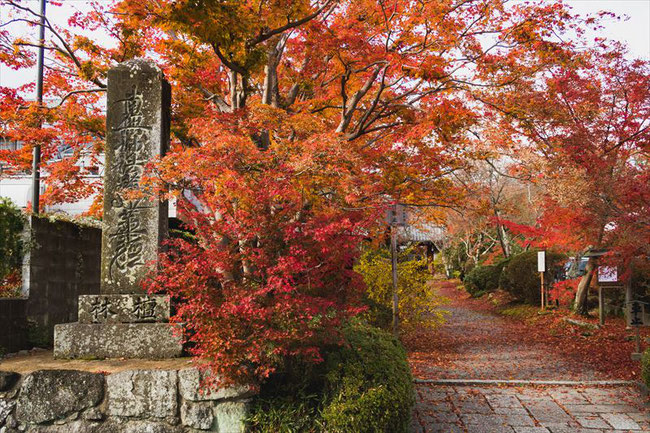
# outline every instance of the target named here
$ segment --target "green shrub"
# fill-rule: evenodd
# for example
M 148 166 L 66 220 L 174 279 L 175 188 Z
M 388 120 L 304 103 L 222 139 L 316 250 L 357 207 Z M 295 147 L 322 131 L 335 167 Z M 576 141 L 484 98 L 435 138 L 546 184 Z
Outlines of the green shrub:
M 646 386 L 650 387 L 650 348 L 647 348 L 643 354 L 642 359 L 642 378 Z
M 531 305 L 539 305 L 540 301 L 540 277 L 537 271 L 537 251 L 526 251 L 510 258 L 508 262 L 504 267 L 499 280 L 499 287 L 507 291 L 520 300 Z M 555 275 L 564 264 L 567 258 L 564 254 L 550 251 L 546 251 L 546 275 Z
M 325 361 L 319 365 L 292 364 L 285 366 L 284 372 L 276 375 L 263 385 L 260 394 L 254 402 L 249 420 L 249 431 L 269 433 L 273 432 L 346 433 L 394 433 L 407 432 L 414 399 L 414 388 L 405 352 L 398 341 L 390 334 L 360 321 L 353 321 L 343 329 L 346 345 L 328 349 L 324 355 Z
M 410 370 L 406 360 L 406 354 L 401 345 L 391 334 L 364 324 L 356 323 L 346 329 L 345 336 L 349 345 L 330 355 L 327 360 L 326 386 L 329 400 L 322 413 L 328 432 L 385 432 L 398 433 L 407 431 L 414 401 L 414 390 Z
M 478 266 L 469 271 L 465 276 L 463 283 L 467 291 L 473 296 L 477 297 L 481 294 L 498 290 L 501 273 L 508 261 L 509 260 L 505 260 L 493 265 Z
M 21 210 L 14 206 L 10 200 L 5 198 L 0 198 L 0 297 L 6 296 L 10 296 L 20 289 L 20 274 L 22 259 L 22 246 L 21 235 L 24 223 L 24 219 Z

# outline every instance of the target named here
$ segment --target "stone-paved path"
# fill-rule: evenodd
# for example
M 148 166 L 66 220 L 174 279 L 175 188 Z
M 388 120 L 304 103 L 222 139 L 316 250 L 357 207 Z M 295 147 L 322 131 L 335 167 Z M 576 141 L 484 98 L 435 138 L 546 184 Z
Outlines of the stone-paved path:
M 412 428 L 414 433 L 443 432 L 490 433 L 494 432 L 519 433 L 597 433 L 650 432 L 650 415 L 636 386 L 531 386 L 461 385 L 460 381 L 471 379 L 595 381 L 604 378 L 595 372 L 525 339 L 512 337 L 518 330 L 512 321 L 481 311 L 475 311 L 465 303 L 453 302 L 448 309 L 451 313 L 446 322 L 434 335 L 437 348 L 435 356 L 414 350 L 409 354 L 416 378 L 422 379 L 459 379 L 459 384 L 436 385 L 424 383 L 416 383 L 417 399 Z
M 613 433 L 650 431 L 650 416 L 639 403 L 640 397 L 636 387 L 539 387 L 440 386 L 418 384 L 417 389 L 417 400 L 413 431 L 417 433 L 431 432 L 440 433 L 550 433 Z

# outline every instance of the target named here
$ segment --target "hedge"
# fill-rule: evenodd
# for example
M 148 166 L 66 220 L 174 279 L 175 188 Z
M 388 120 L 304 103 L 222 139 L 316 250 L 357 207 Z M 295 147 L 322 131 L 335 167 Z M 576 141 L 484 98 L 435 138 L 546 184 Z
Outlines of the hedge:
M 527 251 L 511 257 L 501 273 L 499 284 L 500 288 L 507 291 L 520 300 L 531 305 L 538 305 L 540 302 L 540 278 L 537 269 L 537 251 Z M 567 259 L 566 255 L 556 252 L 546 251 L 546 275 L 551 276 L 556 275 L 563 266 Z
M 504 267 L 508 262 L 508 258 L 496 264 L 492 265 L 478 266 L 474 268 L 464 276 L 463 283 L 467 291 L 473 296 L 479 296 L 484 293 L 493 291 L 499 289 L 499 282 L 502 271 Z
M 390 334 L 361 321 L 353 321 L 343 329 L 346 345 L 326 350 L 324 362 L 318 365 L 291 364 L 286 367 L 285 372 L 277 375 L 263 385 L 260 394 L 253 403 L 249 424 L 249 431 L 269 433 L 273 432 L 356 433 L 407 433 L 414 400 L 413 381 L 406 358 L 406 354 L 400 343 Z

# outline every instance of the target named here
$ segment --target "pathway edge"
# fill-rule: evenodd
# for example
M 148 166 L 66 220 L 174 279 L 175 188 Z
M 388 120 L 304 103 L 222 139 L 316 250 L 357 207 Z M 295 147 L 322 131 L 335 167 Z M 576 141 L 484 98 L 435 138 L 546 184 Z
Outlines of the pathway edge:
M 524 386 L 528 385 L 532 386 L 537 385 L 564 386 L 635 386 L 640 387 L 641 383 L 636 381 L 613 380 L 593 381 L 574 381 L 552 380 L 512 380 L 490 379 L 414 379 L 414 383 L 419 384 L 447 385 L 466 386 L 489 385 L 517 385 Z

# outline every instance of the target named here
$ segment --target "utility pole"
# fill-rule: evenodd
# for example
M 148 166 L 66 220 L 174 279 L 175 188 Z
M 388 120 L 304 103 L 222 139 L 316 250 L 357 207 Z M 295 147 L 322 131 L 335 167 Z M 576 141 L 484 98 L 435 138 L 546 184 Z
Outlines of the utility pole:
M 40 0 L 40 16 L 39 39 L 39 47 L 37 61 L 37 102 L 40 108 L 43 102 L 44 57 L 45 29 L 46 0 Z M 36 216 L 40 210 L 40 174 L 41 148 L 40 144 L 36 144 L 33 149 L 32 174 L 32 211 Z

